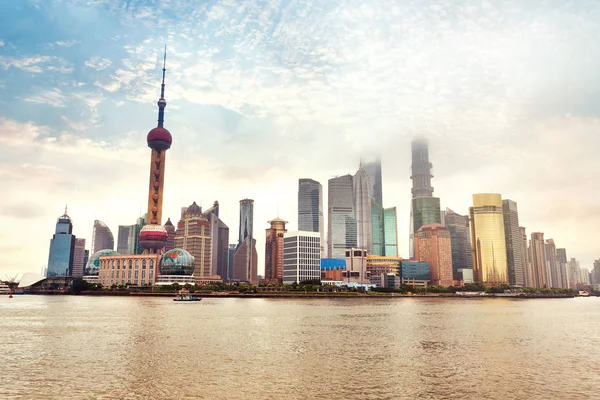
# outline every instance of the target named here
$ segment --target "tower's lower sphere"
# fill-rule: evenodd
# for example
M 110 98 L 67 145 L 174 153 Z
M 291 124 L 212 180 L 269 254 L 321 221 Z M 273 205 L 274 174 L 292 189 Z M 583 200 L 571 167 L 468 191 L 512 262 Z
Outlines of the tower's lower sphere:
M 167 129 L 160 127 L 156 127 L 149 132 L 147 136 L 147 142 L 149 147 L 156 150 L 165 150 L 169 149 L 172 143 L 172 137 L 170 133 Z
M 173 249 L 166 252 L 163 256 L 160 265 L 160 275 L 192 275 L 194 270 L 194 259 L 189 252 L 183 249 Z
M 168 233 L 165 228 L 161 225 L 153 224 L 145 225 L 141 230 L 139 234 L 139 239 L 141 246 L 145 249 L 151 249 L 158 250 L 164 248 L 166 244 L 168 236 Z

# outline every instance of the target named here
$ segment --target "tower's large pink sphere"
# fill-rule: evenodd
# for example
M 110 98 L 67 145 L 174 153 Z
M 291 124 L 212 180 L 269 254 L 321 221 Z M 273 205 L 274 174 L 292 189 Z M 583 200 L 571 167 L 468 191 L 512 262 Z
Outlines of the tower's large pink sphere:
M 160 127 L 156 127 L 149 132 L 147 136 L 147 142 L 149 147 L 156 150 L 164 150 L 169 149 L 172 143 L 172 137 L 170 133 L 167 129 Z
M 139 234 L 139 240 L 142 247 L 146 249 L 160 249 L 165 247 L 168 236 L 168 233 L 165 228 L 161 225 L 149 224 L 151 225 L 145 225 L 141 230 Z

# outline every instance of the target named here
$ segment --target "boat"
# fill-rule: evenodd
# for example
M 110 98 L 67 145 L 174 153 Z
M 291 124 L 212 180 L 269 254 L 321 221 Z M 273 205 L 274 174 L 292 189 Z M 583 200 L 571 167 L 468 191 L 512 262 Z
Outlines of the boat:
M 5 283 L 1 283 L 0 281 L 0 294 L 11 294 L 11 290 L 9 286 Z
M 201 298 L 197 297 L 193 297 L 189 292 L 182 292 L 180 291 L 177 295 L 173 300 L 173 301 L 180 302 L 194 302 L 201 301 Z

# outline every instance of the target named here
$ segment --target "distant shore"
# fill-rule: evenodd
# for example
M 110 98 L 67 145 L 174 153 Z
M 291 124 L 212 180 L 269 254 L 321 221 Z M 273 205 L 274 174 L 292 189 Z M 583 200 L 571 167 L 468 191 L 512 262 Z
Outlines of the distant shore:
M 212 293 L 192 293 L 193 297 L 208 298 L 286 298 L 295 299 L 308 298 L 312 299 L 319 298 L 327 298 L 325 299 L 340 298 L 376 299 L 405 298 L 430 298 L 463 299 L 500 298 L 517 299 L 551 299 L 570 298 L 579 297 L 575 295 L 564 295 L 554 294 L 550 295 L 536 294 L 516 295 L 496 294 L 476 295 L 478 294 L 461 295 L 444 293 L 438 294 L 411 294 L 389 293 L 365 294 L 353 292 L 319 293 L 312 292 L 310 293 L 287 292 L 267 293 L 228 293 L 214 292 Z M 93 296 L 118 296 L 141 297 L 165 297 L 170 298 L 174 297 L 177 293 L 153 292 L 142 292 L 118 290 L 115 291 L 103 290 L 101 291 L 83 291 L 79 294 L 75 294 L 49 291 L 35 293 L 46 295 L 66 295 Z

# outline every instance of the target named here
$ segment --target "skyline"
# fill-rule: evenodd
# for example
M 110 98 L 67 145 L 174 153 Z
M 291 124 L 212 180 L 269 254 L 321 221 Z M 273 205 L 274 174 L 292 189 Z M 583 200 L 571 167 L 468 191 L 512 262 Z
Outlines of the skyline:
M 163 220 L 177 220 L 180 208 L 196 201 L 206 209 L 218 199 L 224 222 L 235 232 L 240 198 L 255 199 L 254 231 L 260 232 L 278 215 L 290 222 L 288 230 L 296 230 L 296 201 L 298 178 L 311 178 L 321 183 L 327 199 L 327 181 L 334 175 L 354 174 L 360 158 L 381 154 L 385 207 L 397 207 L 399 256 L 408 257 L 408 216 L 410 209 L 410 142 L 416 134 L 428 136 L 436 196 L 441 198 L 441 209 L 450 208 L 465 216 L 473 193 L 495 192 L 518 203 L 520 225 L 551 238 L 588 269 L 599 255 L 591 238 L 600 219 L 599 188 L 600 168 L 594 158 L 599 147 L 600 109 L 593 97 L 600 87 L 592 64 L 600 55 L 591 38 L 599 32 L 600 8 L 593 3 L 549 6 L 513 12 L 522 17 L 511 24 L 507 9 L 473 10 L 490 19 L 508 18 L 504 31 L 498 23 L 488 30 L 476 18 L 469 27 L 444 28 L 443 6 L 428 15 L 401 7 L 414 38 L 392 43 L 399 34 L 391 28 L 385 12 L 360 8 L 352 1 L 336 6 L 350 14 L 338 18 L 332 9 L 320 10 L 310 3 L 294 2 L 283 14 L 297 16 L 306 11 L 324 33 L 352 25 L 387 35 L 390 42 L 378 41 L 369 53 L 370 40 L 350 33 L 335 45 L 330 38 L 315 39 L 301 29 L 307 18 L 284 28 L 274 21 L 270 38 L 255 37 L 254 59 L 242 45 L 252 35 L 229 33 L 230 43 L 223 43 L 215 32 L 201 39 L 183 38 L 176 28 L 195 18 L 177 7 L 172 11 L 182 22 L 171 28 L 163 19 L 157 24 L 168 32 L 161 36 L 150 25 L 164 9 L 120 9 L 107 1 L 94 6 L 57 8 L 57 2 L 29 3 L 18 10 L 14 4 L 0 20 L 7 30 L 0 33 L 0 66 L 5 68 L 0 83 L 0 175 L 9 189 L 1 215 L 16 231 L 0 234 L 0 275 L 39 271 L 47 261 L 49 240 L 57 217 L 67 202 L 76 236 L 91 244 L 93 220 L 102 220 L 116 235 L 119 225 L 133 224 L 144 204 L 147 187 L 147 149 L 144 145 L 146 132 L 154 126 L 163 43 L 169 45 L 167 126 L 177 140 L 169 152 Z M 56 17 L 61 28 L 50 29 L 41 37 L 10 22 L 16 15 L 43 24 Z M 445 58 L 435 52 L 452 43 L 469 62 L 463 71 L 457 57 Z M 246 27 L 258 35 L 250 22 L 265 23 L 259 6 L 246 12 Z M 393 61 L 404 53 L 413 57 L 398 65 L 406 80 L 398 78 L 381 51 Z M 211 23 L 223 25 L 230 13 L 218 14 L 218 6 L 203 19 Z M 264 235 L 256 235 L 259 273 L 264 269 Z M 471 44 L 456 44 L 475 32 L 486 48 L 470 48 Z M 334 60 L 319 52 L 324 67 L 310 58 L 319 50 L 341 50 Z M 73 27 L 63 26 L 76 10 L 85 17 Z M 276 43 L 288 51 L 283 58 L 271 58 Z M 519 43 L 519 33 L 528 33 L 537 46 Z M 84 32 L 76 25 L 98 19 Z M 116 22 L 99 13 L 106 6 Z M 349 52 L 350 38 L 356 42 L 356 55 Z M 563 26 L 582 17 L 586 24 Z M 431 21 L 432 33 L 418 28 Z M 20 250 L 33 253 L 27 261 L 20 254 Z M 423 71 L 408 62 L 431 66 Z M 426 46 L 439 33 L 439 44 Z M 325 24 L 325 18 L 338 23 L 338 27 Z M 493 56 L 493 51 L 501 51 L 506 59 Z M 109 27 L 111 34 L 97 37 Z M 148 24 L 135 31 L 138 22 Z

